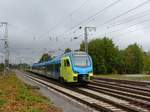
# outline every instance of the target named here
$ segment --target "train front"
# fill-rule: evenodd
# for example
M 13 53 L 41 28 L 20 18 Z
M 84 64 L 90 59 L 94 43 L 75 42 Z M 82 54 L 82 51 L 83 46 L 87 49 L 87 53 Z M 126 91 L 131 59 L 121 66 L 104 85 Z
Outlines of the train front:
M 72 63 L 73 71 L 76 75 L 77 74 L 76 80 L 77 79 L 79 83 L 86 82 L 90 82 L 88 81 L 92 80 L 93 76 L 93 66 L 91 57 L 86 53 L 84 52 L 74 52 L 72 56 Z

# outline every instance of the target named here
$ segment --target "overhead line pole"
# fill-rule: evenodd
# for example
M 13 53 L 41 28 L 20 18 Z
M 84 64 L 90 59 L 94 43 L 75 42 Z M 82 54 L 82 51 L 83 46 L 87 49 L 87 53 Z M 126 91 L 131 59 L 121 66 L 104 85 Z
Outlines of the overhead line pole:
M 85 52 L 88 53 L 88 36 L 87 31 L 88 27 L 85 27 L 84 30 L 84 42 L 85 48 Z
M 6 75 L 6 70 L 10 69 L 9 68 L 9 51 L 8 38 L 8 22 L 0 22 L 2 25 L 5 25 L 5 30 L 4 43 L 5 56 L 4 67 L 4 75 Z
M 96 27 L 83 27 L 84 29 L 84 49 L 87 54 L 88 52 L 88 30 L 92 30 L 96 31 Z M 82 27 L 79 27 L 80 30 Z
M 2 65 L 4 63 L 3 60 L 3 56 L 1 54 L 0 56 L 2 60 Z M 3 70 L 3 74 L 6 74 L 4 72 L 6 71 Z

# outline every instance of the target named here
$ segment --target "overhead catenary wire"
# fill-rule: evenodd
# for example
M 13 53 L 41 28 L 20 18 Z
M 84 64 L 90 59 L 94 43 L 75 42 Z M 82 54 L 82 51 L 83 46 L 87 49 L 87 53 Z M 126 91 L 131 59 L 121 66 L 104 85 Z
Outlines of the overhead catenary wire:
M 69 14 L 70 15 L 74 14 L 75 13 L 79 10 L 89 1 L 91 0 L 85 0 L 80 6 Z
M 150 0 L 147 0 L 145 1 L 130 9 L 112 18 L 108 20 L 103 23 L 98 25 L 98 26 L 96 27 L 105 25 L 115 20 L 120 18 L 120 17 L 124 16 L 133 11 L 139 8 L 140 8 L 150 2 Z
M 135 17 L 134 16 L 131 16 L 127 18 L 120 21 L 124 21 L 124 22 L 113 25 L 109 25 L 109 26 L 107 30 L 109 29 L 109 30 L 115 27 L 121 26 L 120 25 L 124 25 L 136 20 L 140 19 L 140 18 L 143 18 L 143 17 L 149 17 L 149 15 L 148 15 L 150 12 L 147 11 L 150 11 L 150 10 L 144 11 L 144 12 L 138 14 L 138 17 L 136 13 L 136 16 Z M 146 13 L 144 14 L 144 12 L 148 12 L 148 14 Z M 141 15 L 142 13 L 143 15 Z M 131 18 L 130 20 L 129 18 Z M 125 21 L 127 21 L 125 22 Z M 140 15 L 139 14 L 140 14 Z M 137 17 L 136 16 L 137 16 Z M 133 18 L 132 18 L 133 17 Z M 104 32 L 105 32 L 105 31 Z
M 65 43 L 59 46 L 59 48 L 61 48 L 69 42 L 70 41 L 66 41 Z M 141 22 L 140 23 L 143 23 L 149 21 L 150 19 L 146 19 L 148 20 L 145 20 Z M 127 28 L 125 29 L 127 29 L 135 25 L 139 24 L 139 23 L 135 23 L 137 24 L 132 25 Z M 76 37 L 82 37 L 83 35 L 84 34 L 80 34 Z M 113 32 L 109 32 L 111 33 L 115 32 L 114 30 Z M 124 28 L 120 29 L 120 30 L 124 30 L 122 29 Z M 92 38 L 91 37 L 91 39 L 92 39 Z M 57 49 L 57 48 L 56 47 L 56 49 Z
M 124 16 L 123 14 L 121 17 Z M 148 3 L 148 2 L 147 1 L 147 3 Z M 143 5 L 142 4 L 142 6 L 143 6 Z M 135 10 L 135 9 L 134 8 L 134 10 Z M 132 12 L 132 11 L 131 10 L 131 12 Z M 127 12 L 127 14 L 128 14 L 128 13 Z M 125 15 L 126 15 L 126 14 L 125 13 Z M 94 18 L 94 17 L 93 16 L 93 18 Z M 119 16 L 119 18 L 120 18 L 120 17 Z M 91 19 L 91 21 L 92 21 L 92 20 Z M 112 21 L 113 21 L 113 20 L 112 19 Z M 108 23 L 107 22 L 107 24 L 108 24 Z M 57 37 L 58 37 L 58 36 L 57 35 Z M 66 44 L 66 43 L 65 42 L 65 44 Z
M 76 25 L 82 24 L 80 23 L 85 22 L 92 18 L 96 16 L 100 13 L 111 7 L 116 4 L 120 2 L 122 0 L 116 0 L 116 1 L 110 4 L 96 13 L 93 15 L 87 18 L 86 20 L 82 21 L 78 24 Z M 84 1 L 84 2 L 80 7 L 75 10 L 75 11 L 81 8 L 81 6 L 82 6 L 87 2 L 89 1 L 88 0 Z M 144 2 L 145 3 L 138 5 L 140 6 L 146 3 Z M 75 12 L 73 10 L 73 12 L 71 14 Z M 62 36 L 60 35 L 56 37 Z M 132 10 L 133 10 L 133 9 L 132 8 Z M 62 35 L 63 35 L 63 34 L 62 33 Z
M 148 0 L 146 1 L 145 1 L 130 9 L 122 13 L 121 14 L 114 17 L 109 20 L 108 20 L 103 24 L 108 24 L 109 22 L 114 21 L 114 20 L 119 18 L 137 9 L 147 4 L 148 2 L 149 4 L 149 0 Z M 149 20 L 145 20 L 140 23 L 143 23 L 147 21 Z M 133 24 L 132 26 L 134 26 Z M 136 25 L 136 24 L 135 23 L 135 25 Z M 130 25 L 130 27 L 131 27 L 131 26 Z
M 117 23 L 110 25 L 109 24 L 109 28 L 116 26 L 117 26 L 128 23 L 137 19 L 142 18 L 146 16 L 149 16 L 150 12 L 150 9 L 142 12 L 128 17 L 119 21 L 117 21 Z M 119 22 L 120 22 L 120 23 L 119 24 Z
M 69 32 L 69 31 L 74 29 L 84 23 L 90 20 L 93 21 L 90 19 L 92 19 L 97 16 L 101 13 L 115 5 L 120 2 L 121 2 L 121 0 L 117 0 L 112 3 L 108 5 L 102 9 L 101 9 L 97 12 L 85 19 L 80 22 L 72 27 L 72 28 L 66 31 L 59 35 L 57 36 L 61 36 L 64 35 L 64 34 Z
M 133 32 L 134 32 L 138 31 L 142 29 L 140 27 L 139 29 L 138 27 L 138 29 L 132 30 L 133 31 L 128 31 L 128 33 L 121 32 L 121 34 L 118 34 L 117 37 L 122 35 L 126 35 Z M 142 28 L 143 29 L 145 29 L 150 28 L 150 25 L 146 26 Z
M 67 41 L 61 45 L 57 48 L 55 48 L 55 50 L 59 50 L 58 49 L 63 47 L 64 46 L 69 42 L 69 43 L 71 42 L 69 41 L 74 42 L 70 40 Z M 78 37 L 79 38 L 83 36 L 83 34 L 80 34 L 75 37 Z M 73 38 L 71 39 L 73 40 Z M 80 41 L 80 40 L 79 39 L 79 41 Z M 72 44 L 73 43 L 71 43 L 71 44 Z
M 150 18 L 147 19 L 142 21 L 141 21 L 137 23 L 131 25 L 126 28 L 121 28 L 117 30 L 112 30 L 114 31 L 109 32 L 109 34 L 112 33 L 117 32 L 123 30 L 128 29 L 139 24 L 144 24 L 142 23 L 149 22 L 150 20 Z M 99 34 L 101 35 L 105 35 L 107 33 L 102 33 L 104 34 Z
M 76 36 L 74 37 L 77 37 L 78 40 L 80 37 L 83 37 L 83 33 L 80 33 Z M 67 42 L 67 40 L 65 43 L 58 47 L 60 48 L 64 46 Z M 83 41 L 83 39 L 82 39 L 78 41 Z M 73 38 L 70 39 L 75 40 Z M 68 40 L 68 42 L 69 42 L 69 41 Z M 72 41 L 71 40 L 71 42 L 72 42 Z
M 106 10 L 111 7 L 115 5 L 121 1 L 122 0 L 116 0 L 116 1 L 112 3 L 100 10 L 94 14 L 95 15 L 90 16 L 76 25 L 72 28 L 74 28 L 82 24 L 83 23 L 87 22 L 88 21 L 93 21 L 90 19 L 92 19 L 98 15 Z
M 98 27 L 99 26 L 103 26 L 115 20 L 115 19 L 119 19 L 121 17 L 139 8 L 140 8 L 150 2 L 150 0 L 147 0 L 145 1 L 130 9 L 112 18 L 106 21 L 100 25 L 96 26 Z M 97 28 L 100 29 L 100 28 L 101 27 Z M 105 32 L 104 34 L 106 34 Z
M 90 0 L 86 0 L 82 3 L 81 4 L 81 5 L 76 8 L 72 11 L 59 22 L 47 31 L 47 33 L 44 33 L 44 35 L 36 36 L 36 37 L 32 34 L 34 33 L 29 30 L 26 29 L 22 30 L 33 35 L 33 40 L 34 40 L 38 37 L 42 37 L 43 36 L 51 31 L 57 27 L 60 26 L 61 23 L 65 23 L 64 22 L 66 19 L 68 17 L 74 13 L 75 13 L 79 10 L 85 5 L 89 2 L 87 1 L 91 1 Z M 9 25 L 14 27 L 18 29 L 21 29 L 19 27 L 13 24 L 8 23 L 10 24 Z M 52 40 L 52 38 L 51 36 L 49 39 Z M 0 25 L 0 27 L 1 27 L 1 26 Z M 51 39 L 50 39 L 50 38 L 51 38 Z
M 112 18 L 97 26 L 98 27 L 99 26 L 103 26 L 117 19 L 118 19 L 123 16 L 126 15 L 131 12 L 139 8 L 140 8 L 150 2 L 150 0 L 147 0 L 145 1 L 130 9 Z M 61 36 L 69 32 L 70 31 L 71 31 L 75 28 L 78 26 L 76 26 L 71 29 L 72 30 L 68 30 L 59 35 L 60 36 Z M 118 3 L 119 2 L 121 1 L 115 1 L 115 4 L 114 5 Z M 78 23 L 77 25 L 79 25 Z M 113 1 L 113 3 L 114 3 L 114 2 Z
M 52 31 L 62 24 L 63 24 L 66 19 L 67 18 L 68 18 L 82 8 L 84 8 L 82 7 L 86 5 L 88 1 L 91 1 L 89 0 L 85 0 L 82 4 L 71 12 L 61 20 L 49 29 L 46 33 L 42 34 L 39 36 L 37 37 L 40 37 L 47 34 L 48 33 Z

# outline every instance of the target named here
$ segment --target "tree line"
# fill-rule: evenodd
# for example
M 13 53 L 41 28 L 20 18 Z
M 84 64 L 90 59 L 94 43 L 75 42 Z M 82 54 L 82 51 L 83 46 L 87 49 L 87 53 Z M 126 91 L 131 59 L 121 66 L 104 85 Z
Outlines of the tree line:
M 39 60 L 38 63 L 44 62 L 50 60 L 51 60 L 56 57 L 54 56 L 52 56 L 52 55 L 48 53 L 44 53 Z M 65 53 L 71 52 L 71 49 L 70 48 L 66 48 L 64 52 Z
M 106 37 L 102 38 L 100 38 L 91 40 L 88 44 L 88 52 L 91 57 L 92 57 L 93 63 L 94 73 L 99 74 L 110 74 L 114 73 L 123 74 L 136 74 L 146 72 L 146 73 L 150 73 L 150 52 L 145 52 L 142 48 L 141 46 L 136 43 L 130 45 L 126 48 L 124 49 L 120 49 L 116 46 L 112 40 Z M 83 51 L 84 51 L 84 42 L 82 42 L 80 46 L 80 50 Z
M 19 64 L 9 64 L 9 68 L 10 70 L 13 69 L 30 69 L 30 65 L 26 63 L 23 63 Z M 4 71 L 4 63 L 0 63 L 0 73 Z

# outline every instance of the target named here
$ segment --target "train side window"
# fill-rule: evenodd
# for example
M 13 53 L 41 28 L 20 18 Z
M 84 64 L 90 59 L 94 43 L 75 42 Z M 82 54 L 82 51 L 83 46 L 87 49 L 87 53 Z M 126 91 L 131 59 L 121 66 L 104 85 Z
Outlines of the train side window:
M 69 67 L 70 65 L 69 60 L 67 59 L 65 60 L 64 61 L 64 65 L 65 67 Z
M 68 58 L 66 61 L 66 66 L 69 67 L 70 65 Z
M 66 66 L 66 60 L 64 60 L 64 66 Z

